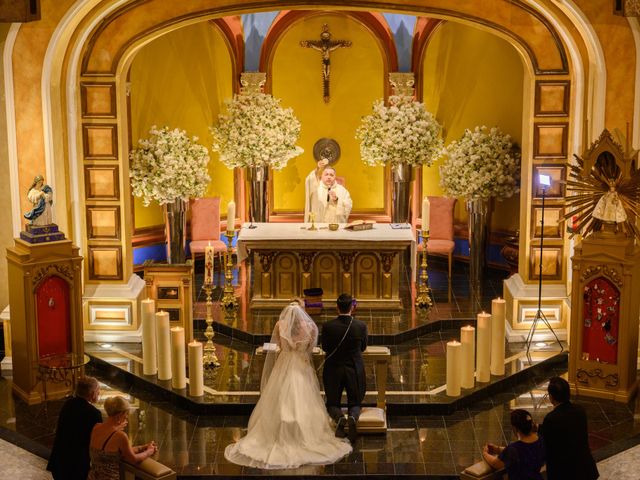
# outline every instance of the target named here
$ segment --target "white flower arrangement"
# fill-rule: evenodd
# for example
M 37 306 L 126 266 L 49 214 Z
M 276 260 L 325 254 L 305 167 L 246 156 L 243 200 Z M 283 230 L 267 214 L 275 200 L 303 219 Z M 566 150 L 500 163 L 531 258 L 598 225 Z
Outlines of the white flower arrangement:
M 220 152 L 220 159 L 228 168 L 262 166 L 268 166 L 275 170 L 283 169 L 289 160 L 303 153 L 303 149 L 296 145 L 300 134 L 300 123 L 290 108 L 280 107 L 280 100 L 262 92 L 236 95 L 230 100 L 226 101 L 227 114 L 219 114 L 218 125 L 210 128 L 213 138 L 213 151 Z
M 520 167 L 520 155 L 516 150 L 510 136 L 495 128 L 488 130 L 486 126 L 480 126 L 472 130 L 466 129 L 462 137 L 448 145 L 446 149 L 444 162 L 440 169 L 440 185 L 448 196 L 464 196 L 471 199 L 496 197 L 497 198 L 507 198 L 519 191 Z
M 209 159 L 207 148 L 197 143 L 198 137 L 189 138 L 184 130 L 152 126 L 149 132 L 150 138 L 138 140 L 138 147 L 133 149 L 129 154 L 130 164 L 130 174 L 132 190 L 135 196 L 142 197 L 144 205 L 148 206 L 152 201 L 156 201 L 161 205 L 172 202 L 179 198 L 186 200 L 203 196 L 211 179 L 208 173 L 207 166 Z
M 423 103 L 415 101 L 412 96 L 390 96 L 388 107 L 381 99 L 374 102 L 372 114 L 362 118 L 361 124 L 356 132 L 356 139 L 360 140 L 360 151 L 362 159 L 367 165 L 372 166 L 389 164 L 393 165 L 404 164 L 430 166 L 434 160 L 442 153 L 443 143 L 441 136 L 442 127 L 431 113 L 427 111 Z

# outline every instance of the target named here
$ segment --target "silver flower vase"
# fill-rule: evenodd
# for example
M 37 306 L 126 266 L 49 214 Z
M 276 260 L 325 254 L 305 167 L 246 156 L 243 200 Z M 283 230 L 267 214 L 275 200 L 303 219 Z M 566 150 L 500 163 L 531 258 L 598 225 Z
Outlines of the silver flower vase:
M 189 205 L 189 202 L 181 198 L 177 198 L 172 202 L 163 205 L 165 220 L 166 250 L 167 252 L 167 263 L 172 264 L 184 264 L 186 259 L 185 255 L 186 241 L 186 218 Z
M 251 221 L 260 223 L 264 222 L 268 222 L 268 191 L 269 169 L 267 166 L 255 166 L 246 168 L 247 178 L 249 184 L 250 200 L 249 205 L 250 209 Z
M 393 183 L 392 200 L 392 223 L 406 223 L 410 221 L 410 204 L 411 182 L 414 178 L 414 170 L 412 166 L 408 164 L 396 164 L 391 166 L 391 171 Z
M 470 291 L 472 301 L 479 303 L 482 292 L 482 274 L 485 267 L 485 255 L 487 243 L 487 227 L 489 208 L 489 199 L 481 198 L 475 199 L 467 199 L 466 203 L 468 212 L 468 220 L 470 259 Z

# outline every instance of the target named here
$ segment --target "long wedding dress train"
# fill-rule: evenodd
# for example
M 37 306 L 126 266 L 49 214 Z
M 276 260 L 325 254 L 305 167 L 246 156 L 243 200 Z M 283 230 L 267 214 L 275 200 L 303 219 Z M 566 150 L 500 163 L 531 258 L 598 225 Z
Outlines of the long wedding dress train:
M 247 435 L 237 442 L 226 447 L 224 457 L 233 463 L 265 469 L 295 468 L 307 464 L 326 464 L 333 463 L 351 452 L 353 447 L 345 440 L 336 438 L 330 424 L 330 420 L 320 393 L 318 380 L 309 354 L 317 342 L 317 326 L 297 304 L 286 307 L 276 325 L 272 339 L 281 347 L 271 371 L 268 359 L 265 366 L 261 396 L 249 420 Z

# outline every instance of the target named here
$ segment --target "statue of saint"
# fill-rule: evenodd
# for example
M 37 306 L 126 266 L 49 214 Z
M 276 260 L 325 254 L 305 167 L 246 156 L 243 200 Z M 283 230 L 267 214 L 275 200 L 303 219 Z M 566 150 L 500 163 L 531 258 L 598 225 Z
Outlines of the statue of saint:
M 609 191 L 604 194 L 598 201 L 593 211 L 592 216 L 604 222 L 615 223 L 624 223 L 627 219 L 627 215 L 616 190 L 616 184 L 615 180 L 610 179 L 608 180 L 609 187 Z
M 29 221 L 31 225 L 48 225 L 52 223 L 52 212 L 51 208 L 53 203 L 53 192 L 50 186 L 44 184 L 44 177 L 38 174 L 34 179 L 27 193 L 27 197 L 34 207 L 28 212 L 23 215 Z

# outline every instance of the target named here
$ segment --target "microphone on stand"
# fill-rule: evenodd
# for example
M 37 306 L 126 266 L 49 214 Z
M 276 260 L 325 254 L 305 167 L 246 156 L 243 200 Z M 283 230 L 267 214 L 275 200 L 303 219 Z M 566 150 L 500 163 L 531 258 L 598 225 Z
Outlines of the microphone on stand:
M 332 187 L 329 187 L 327 193 L 327 204 L 330 200 L 330 192 Z

